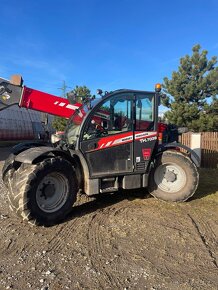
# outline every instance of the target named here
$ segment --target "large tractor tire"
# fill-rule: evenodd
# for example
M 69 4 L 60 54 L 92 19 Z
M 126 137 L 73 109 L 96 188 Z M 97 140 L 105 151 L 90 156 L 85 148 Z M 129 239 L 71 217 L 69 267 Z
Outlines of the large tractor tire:
M 149 178 L 149 182 L 148 189 L 150 194 L 157 198 L 165 201 L 180 202 L 186 201 L 188 199 L 194 194 L 197 188 L 199 179 L 199 175 L 197 169 L 195 165 L 190 158 L 183 154 L 175 151 L 166 151 L 157 158 L 154 168 L 151 171 Z
M 13 174 L 15 171 L 17 166 L 14 165 L 12 161 L 14 160 L 14 155 L 12 154 L 10 154 L 8 158 L 6 160 L 3 167 L 2 171 L 3 175 L 2 178 L 4 183 L 8 190 L 9 186 L 9 183 L 12 178 L 13 178 Z
M 76 195 L 78 191 L 76 176 L 75 172 L 72 166 L 67 160 L 58 157 L 56 158 L 51 158 L 43 160 L 41 163 L 34 165 L 24 163 L 15 171 L 11 174 L 8 175 L 8 197 L 11 208 L 24 220 L 26 220 L 30 223 L 37 225 L 51 226 L 63 220 L 71 210 L 76 199 Z

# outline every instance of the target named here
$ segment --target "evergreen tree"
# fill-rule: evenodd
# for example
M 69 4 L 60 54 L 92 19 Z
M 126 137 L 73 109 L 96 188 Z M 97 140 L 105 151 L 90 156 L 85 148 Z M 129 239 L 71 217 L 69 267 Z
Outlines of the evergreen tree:
M 67 94 L 68 99 L 70 102 L 70 103 L 74 102 L 77 103 L 81 103 L 86 99 L 87 99 L 91 98 L 91 93 L 90 89 L 89 89 L 85 86 L 79 86 L 77 85 L 73 90 L 68 93 Z
M 67 123 L 68 120 L 65 118 L 55 116 L 55 117 L 52 123 L 52 127 L 56 129 L 56 131 L 65 131 L 65 130 Z
M 218 103 L 216 95 L 218 94 L 218 76 L 217 57 L 213 56 L 210 60 L 206 57 L 208 53 L 205 49 L 201 51 L 200 45 L 195 45 L 192 49 L 192 56 L 187 55 L 180 59 L 180 66 L 178 67 L 178 71 L 173 71 L 171 80 L 166 77 L 164 79 L 163 87 L 167 97 L 163 100 L 163 104 L 171 109 L 165 114 L 169 122 L 179 126 L 183 126 L 187 127 L 191 130 L 198 131 L 218 131 L 217 103 Z

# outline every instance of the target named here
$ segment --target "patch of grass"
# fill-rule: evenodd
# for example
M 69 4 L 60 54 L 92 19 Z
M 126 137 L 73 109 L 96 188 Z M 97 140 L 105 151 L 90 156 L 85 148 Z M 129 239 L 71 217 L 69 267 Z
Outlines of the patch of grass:
M 201 168 L 199 171 L 199 185 L 195 195 L 196 198 L 203 198 L 208 200 L 209 199 L 218 202 L 218 169 L 205 169 Z

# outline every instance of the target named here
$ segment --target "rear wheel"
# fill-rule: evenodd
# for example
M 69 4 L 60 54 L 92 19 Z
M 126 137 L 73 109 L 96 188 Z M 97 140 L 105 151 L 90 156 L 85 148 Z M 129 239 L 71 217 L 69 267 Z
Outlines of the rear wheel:
M 11 207 L 19 216 L 33 224 L 49 226 L 55 224 L 64 219 L 71 210 L 72 206 L 76 199 L 76 195 L 78 190 L 77 187 L 76 175 L 72 166 L 69 162 L 59 157 L 55 158 L 47 159 L 36 165 L 22 164 L 17 171 L 14 172 L 13 177 L 9 182 L 9 192 L 8 196 Z
M 159 199 L 167 201 L 174 201 L 181 202 L 186 200 L 192 196 L 195 192 L 198 185 L 199 177 L 197 169 L 194 163 L 187 157 L 181 153 L 171 151 L 167 151 L 160 155 L 156 161 L 155 166 L 150 173 L 148 191 L 149 189 L 150 194 Z

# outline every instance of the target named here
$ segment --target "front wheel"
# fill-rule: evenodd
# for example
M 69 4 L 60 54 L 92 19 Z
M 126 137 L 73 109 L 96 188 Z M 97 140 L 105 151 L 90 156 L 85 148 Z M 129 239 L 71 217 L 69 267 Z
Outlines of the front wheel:
M 158 157 L 152 170 L 149 177 L 149 184 L 148 189 L 151 195 L 159 199 L 167 201 L 180 202 L 185 201 L 189 198 L 194 194 L 196 190 L 198 185 L 199 177 L 197 169 L 194 163 L 187 157 L 183 154 L 178 152 L 166 151 Z
M 9 190 L 9 201 L 12 208 L 22 218 L 33 224 L 48 226 L 55 224 L 64 219 L 71 210 L 72 206 L 76 199 L 76 195 L 78 190 L 75 172 L 72 166 L 67 160 L 58 157 L 56 158 L 49 158 L 36 165 L 22 164 L 18 170 L 14 173 Z

